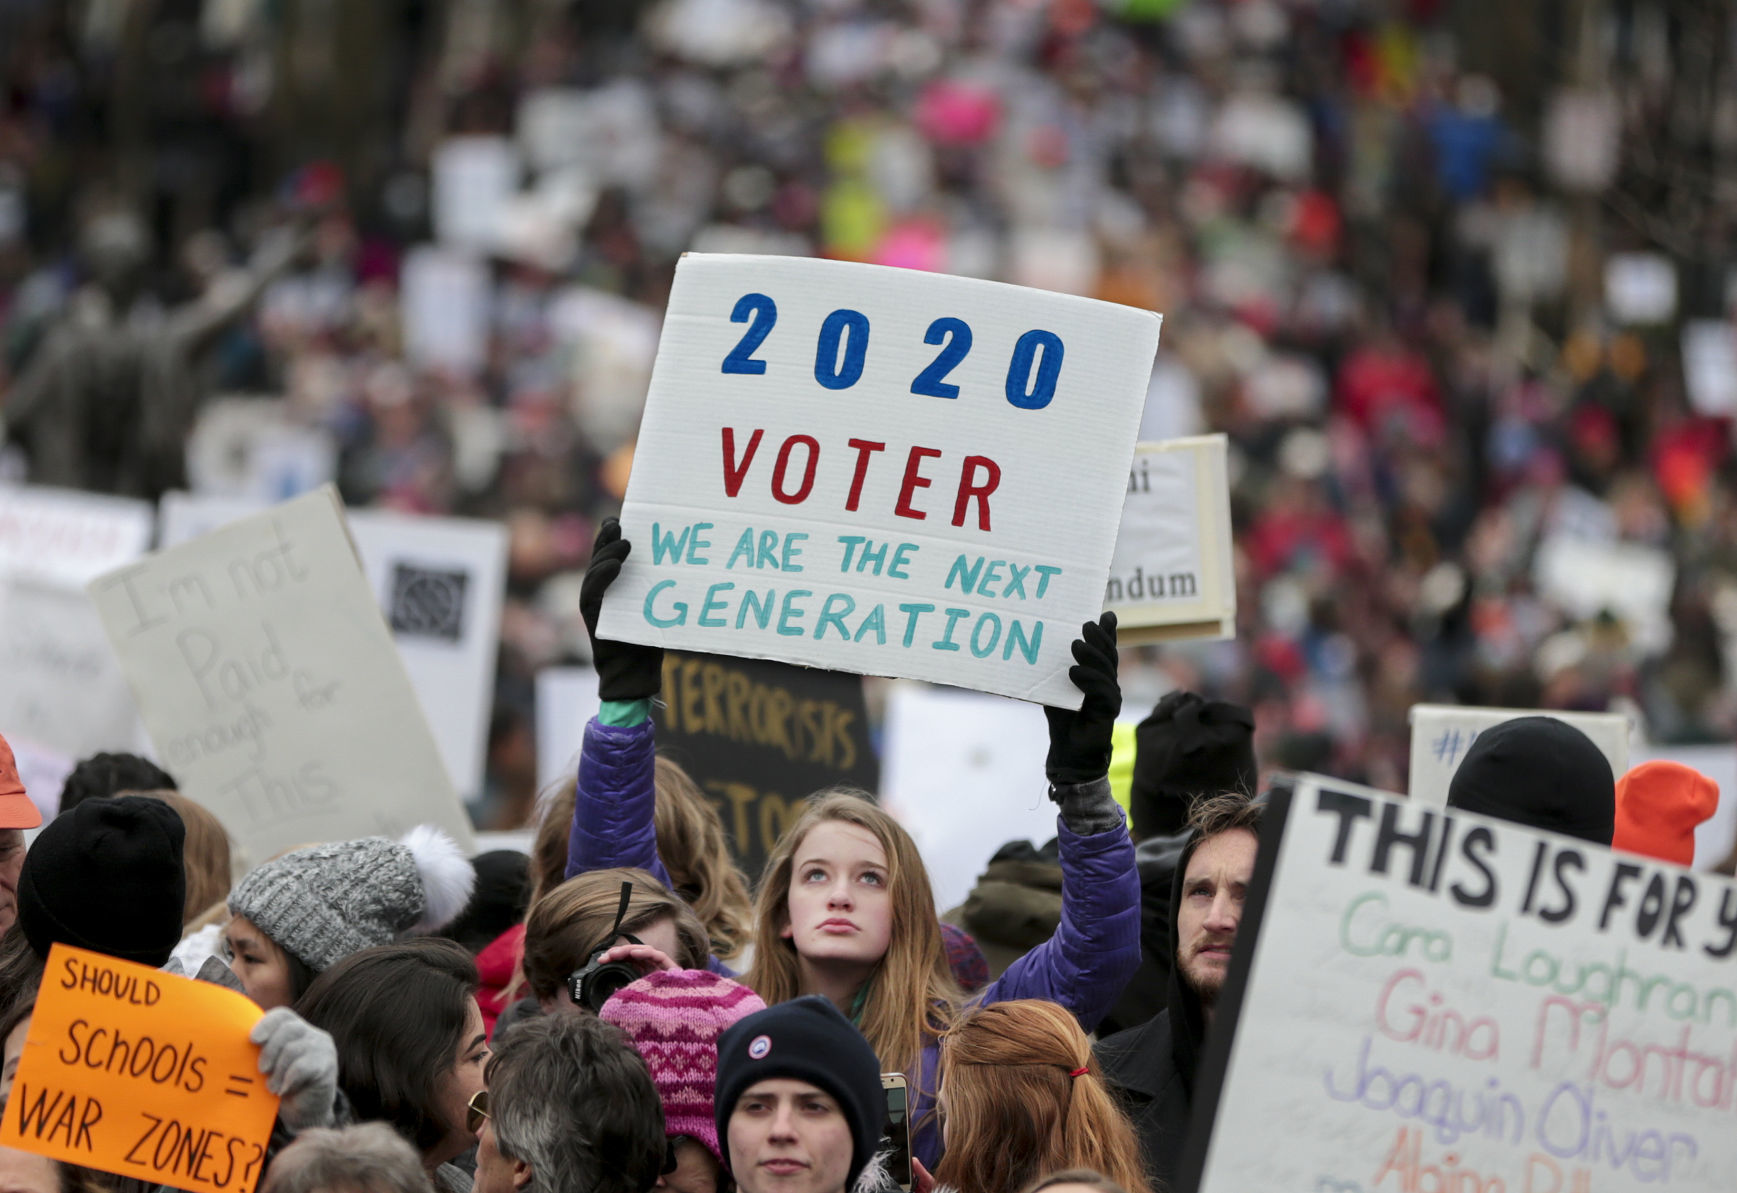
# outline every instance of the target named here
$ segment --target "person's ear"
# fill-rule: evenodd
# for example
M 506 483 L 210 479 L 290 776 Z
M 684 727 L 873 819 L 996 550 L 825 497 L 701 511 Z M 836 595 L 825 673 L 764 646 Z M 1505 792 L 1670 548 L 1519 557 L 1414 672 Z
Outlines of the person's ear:
M 513 1185 L 515 1189 L 521 1189 L 528 1185 L 532 1178 L 532 1168 L 529 1163 L 519 1160 L 514 1160 L 512 1174 Z

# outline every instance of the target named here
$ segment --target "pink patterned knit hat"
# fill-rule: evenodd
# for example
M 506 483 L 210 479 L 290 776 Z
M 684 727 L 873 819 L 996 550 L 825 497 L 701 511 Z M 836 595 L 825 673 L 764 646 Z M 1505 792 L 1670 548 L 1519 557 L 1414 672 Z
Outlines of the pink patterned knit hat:
M 705 970 L 654 971 L 622 988 L 604 1004 L 599 1017 L 623 1029 L 647 1064 L 663 1105 L 667 1136 L 687 1135 L 701 1141 L 720 1163 L 724 1162 L 715 1125 L 714 1098 L 717 1070 L 716 1039 L 727 1027 L 750 1014 L 765 1009 L 764 1001 L 745 985 Z

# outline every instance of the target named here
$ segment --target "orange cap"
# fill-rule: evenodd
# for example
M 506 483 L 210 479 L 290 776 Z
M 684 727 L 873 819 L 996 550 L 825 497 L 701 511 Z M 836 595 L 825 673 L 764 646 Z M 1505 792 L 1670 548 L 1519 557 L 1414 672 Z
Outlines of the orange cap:
M 1692 768 L 1675 762 L 1659 760 L 1646 762 L 1628 770 L 1617 782 L 1615 825 L 1613 848 L 1687 866 L 1694 860 L 1695 828 L 1714 814 L 1720 796 L 1717 783 Z
M 37 828 L 43 822 L 40 812 L 27 794 L 19 773 L 14 755 L 4 736 L 0 736 L 0 830 Z

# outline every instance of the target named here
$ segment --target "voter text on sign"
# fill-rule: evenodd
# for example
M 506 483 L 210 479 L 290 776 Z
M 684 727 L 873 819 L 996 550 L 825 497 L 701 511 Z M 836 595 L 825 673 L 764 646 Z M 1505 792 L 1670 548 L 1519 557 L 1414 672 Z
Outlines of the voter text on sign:
M 634 549 L 604 606 L 600 630 L 607 638 L 943 682 L 1072 708 L 1081 698 L 1067 678 L 1070 640 L 1100 609 L 1159 327 L 1153 312 L 995 283 L 839 262 L 689 254 L 678 265 L 621 522 Z

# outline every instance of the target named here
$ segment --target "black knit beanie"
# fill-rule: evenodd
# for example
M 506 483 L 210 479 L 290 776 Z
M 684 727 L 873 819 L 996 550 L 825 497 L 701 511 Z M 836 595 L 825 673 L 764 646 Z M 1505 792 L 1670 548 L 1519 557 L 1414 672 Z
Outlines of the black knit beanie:
M 483 852 L 470 860 L 477 879 L 471 896 L 463 911 L 439 934 L 455 941 L 475 955 L 514 925 L 523 923 L 528 907 L 530 889 L 529 858 L 517 849 Z
M 164 965 L 181 937 L 185 884 L 183 857 L 185 827 L 178 813 L 164 801 L 144 797 L 88 798 L 44 827 L 26 854 L 17 889 L 17 919 L 32 949 L 45 960 L 53 944 L 58 942 L 155 967 Z
M 1608 847 L 1613 841 L 1615 821 L 1615 780 L 1607 758 L 1584 732 L 1560 719 L 1547 716 L 1525 716 L 1506 721 L 1480 732 L 1450 781 L 1447 807 L 1478 813 L 1534 828 L 1564 834 Z
M 1186 824 L 1190 805 L 1196 798 L 1232 792 L 1254 793 L 1259 774 L 1252 745 L 1254 720 L 1250 710 L 1228 702 L 1207 700 L 1192 692 L 1174 691 L 1165 695 L 1135 730 L 1136 751 L 1129 795 L 1130 820 L 1134 835 L 1141 838 L 1178 833 Z
M 851 1164 L 845 1186 L 849 1190 L 875 1153 L 885 1127 L 885 1109 L 878 1058 L 864 1037 L 829 1000 L 814 994 L 775 1005 L 739 1020 L 719 1035 L 717 1046 L 718 1059 L 714 1114 L 725 1161 L 729 1163 L 728 1124 L 739 1098 L 753 1084 L 773 1078 L 788 1078 L 806 1082 L 834 1096 L 851 1128 L 854 1143 Z

